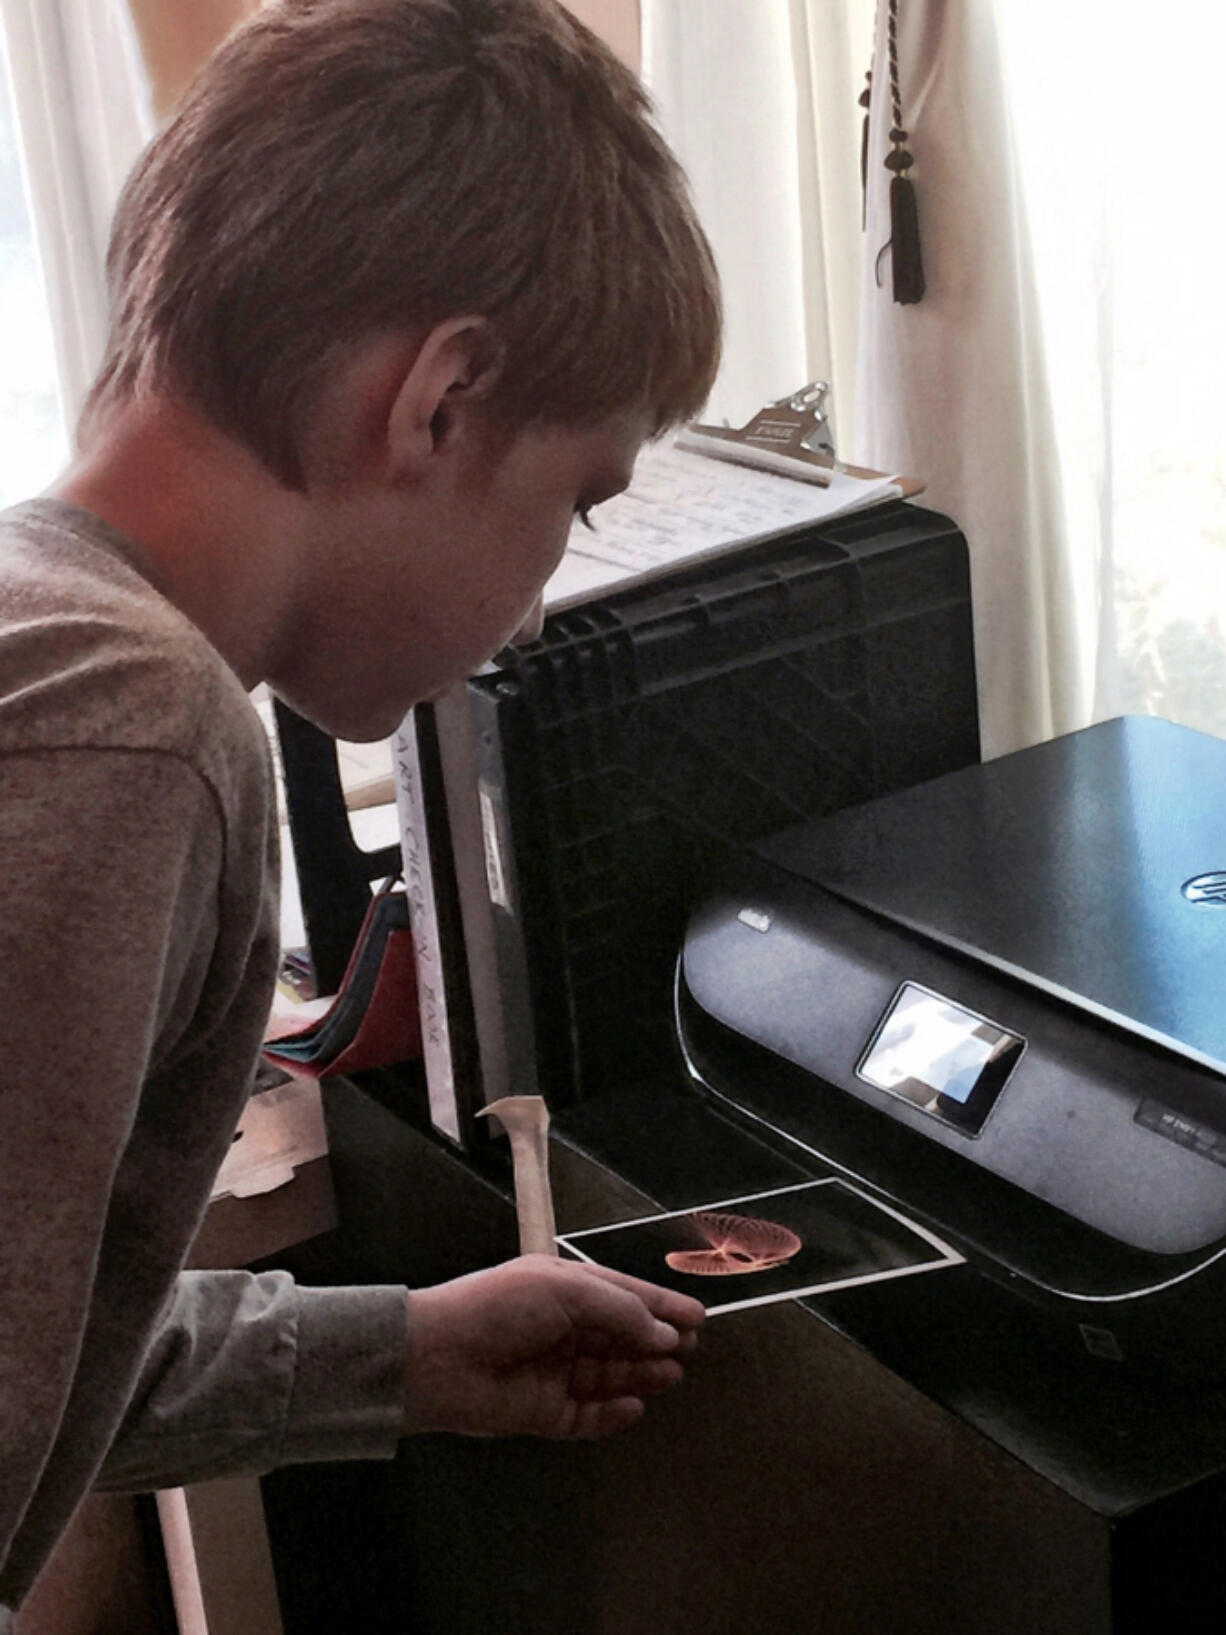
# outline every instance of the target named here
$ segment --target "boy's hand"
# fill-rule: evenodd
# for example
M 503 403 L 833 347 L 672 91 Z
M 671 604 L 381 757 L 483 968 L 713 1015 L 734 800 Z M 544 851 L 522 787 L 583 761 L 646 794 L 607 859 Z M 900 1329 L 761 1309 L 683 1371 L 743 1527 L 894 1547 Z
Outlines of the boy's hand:
M 411 1294 L 405 1432 L 450 1431 L 474 1435 L 532 1434 L 556 1438 L 594 1438 L 633 1424 L 644 1412 L 643 1395 L 668 1389 L 682 1378 L 681 1357 L 693 1348 L 705 1311 L 699 1302 L 627 1276 L 588 1265 L 533 1255 Z

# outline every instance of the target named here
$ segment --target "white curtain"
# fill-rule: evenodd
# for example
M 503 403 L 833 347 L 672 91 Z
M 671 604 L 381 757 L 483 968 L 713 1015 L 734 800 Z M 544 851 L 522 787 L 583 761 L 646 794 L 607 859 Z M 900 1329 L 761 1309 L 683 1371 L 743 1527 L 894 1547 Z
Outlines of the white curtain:
M 799 374 L 834 378 L 842 454 L 868 465 L 906 469 L 927 481 L 926 501 L 956 518 L 971 542 L 985 752 L 996 754 L 1125 710 L 1157 713 L 1226 737 L 1226 317 L 1213 165 L 1220 148 L 1220 70 L 1226 59 L 1226 8 L 1217 0 L 1171 0 L 1161 13 L 1095 0 L 900 0 L 899 37 L 903 124 L 909 131 L 929 292 L 917 306 L 891 301 L 886 156 L 890 118 L 884 50 L 886 0 L 878 20 L 868 229 L 862 247 L 848 225 L 847 99 L 870 52 L 855 46 L 869 0 L 646 0 L 645 59 L 667 131 L 685 159 L 722 267 L 730 312 L 728 365 L 717 392 L 718 413 L 735 420 L 791 386 Z
M 898 24 L 898 61 L 903 129 L 908 130 L 927 289 L 921 301 L 903 306 L 892 299 L 891 274 L 889 173 L 885 166 L 892 117 L 883 4 L 874 63 L 861 329 L 859 411 L 852 451 L 861 464 L 910 473 L 926 481 L 925 502 L 956 519 L 970 545 L 984 754 L 996 755 L 1087 723 L 1093 702 L 1093 668 L 1084 629 L 1097 606 L 1092 578 L 1074 570 L 1064 509 L 1024 200 L 1002 67 L 994 0 L 959 0 L 933 5 L 901 0 Z
M 916 475 L 927 483 L 925 502 L 955 517 L 972 550 L 983 738 L 990 755 L 1083 723 L 1094 699 L 1092 648 L 1083 627 L 1097 609 L 1093 576 L 1075 573 L 1067 544 L 1025 220 L 996 37 L 995 0 L 902 0 L 900 42 L 905 117 L 911 130 L 929 292 L 921 304 L 900 307 L 891 300 L 889 256 L 877 257 L 889 238 L 886 157 L 890 124 L 883 1 L 874 46 L 872 0 L 646 0 L 643 72 L 667 133 L 685 164 L 721 270 L 728 313 L 728 357 L 707 415 L 736 422 L 808 378 L 832 379 L 839 452 L 856 463 Z M 866 232 L 861 232 L 859 93 L 870 61 L 874 68 Z
M 871 41 L 871 0 L 643 0 L 643 74 L 664 131 L 685 167 L 720 269 L 727 315 L 726 360 L 707 412 L 708 418 L 743 424 L 760 406 L 815 378 L 832 380 L 834 429 L 851 425 L 859 254 L 859 91 Z
M 805 0 L 793 6 L 794 58 L 800 104 L 802 219 L 806 250 L 804 266 L 812 374 L 828 379 L 834 386 L 834 421 L 845 453 L 855 420 L 859 319 L 862 200 L 860 157 L 863 111 L 858 103 L 871 57 L 875 0 Z
M 905 126 L 910 132 L 931 293 L 916 307 L 895 307 L 871 278 L 874 253 L 887 239 L 884 172 L 878 166 L 866 258 L 860 458 L 912 464 L 929 482 L 928 498 L 960 520 L 971 542 L 985 748 L 994 753 L 1125 711 L 1153 713 L 1226 737 L 1226 318 L 1212 164 L 1220 145 L 1220 67 L 1226 59 L 1226 12 L 1216 0 L 1170 0 L 1157 25 L 1151 12 L 1102 0 L 901 0 L 898 37 Z M 881 127 L 874 141 L 878 161 L 887 141 Z
M 73 424 L 99 360 L 106 332 L 105 253 L 109 220 L 124 177 L 152 129 L 146 84 L 124 0 L 0 0 L 14 99 L 27 180 L 56 341 L 56 359 L 66 422 Z
M 1091 585 L 1082 622 L 1097 717 L 1128 711 L 1159 714 L 1226 737 L 1226 323 L 1215 158 L 1221 150 L 1221 75 L 1226 56 L 1226 11 L 1217 0 L 1169 0 L 1159 13 L 1097 0 L 998 0 L 1003 56 L 1033 237 L 1036 287 L 1042 313 L 1073 570 Z

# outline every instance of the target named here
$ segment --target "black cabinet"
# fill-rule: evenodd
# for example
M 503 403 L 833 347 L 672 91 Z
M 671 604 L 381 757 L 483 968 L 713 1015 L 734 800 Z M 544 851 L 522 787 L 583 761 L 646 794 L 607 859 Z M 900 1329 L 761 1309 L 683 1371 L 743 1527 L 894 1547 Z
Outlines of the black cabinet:
M 937 1635 L 1192 1635 L 1224 1628 L 1216 1564 L 1226 1513 L 1226 1390 L 1175 1393 L 1066 1348 L 1066 1335 L 964 1266 L 810 1301 L 765 1307 L 711 1319 L 684 1386 L 652 1404 L 641 1426 L 609 1441 L 580 1445 L 426 1437 L 406 1442 L 395 1462 L 282 1471 L 263 1484 L 287 1635 L 384 1635 Z M 363 1085 L 337 1082 L 326 1087 L 341 1230 L 314 1245 L 303 1278 L 433 1281 L 515 1252 L 509 1178 L 493 1154 L 483 1172 L 399 1115 L 394 1079 Z M 796 1160 L 729 1122 L 683 1087 L 664 1085 L 588 1101 L 556 1120 L 552 1163 L 560 1228 L 576 1229 L 804 1178 Z

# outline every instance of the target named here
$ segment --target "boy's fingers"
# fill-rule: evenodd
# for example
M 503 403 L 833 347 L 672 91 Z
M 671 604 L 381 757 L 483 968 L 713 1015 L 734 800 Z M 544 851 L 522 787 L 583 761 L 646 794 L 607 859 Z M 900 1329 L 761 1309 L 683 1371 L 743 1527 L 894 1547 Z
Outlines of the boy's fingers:
M 606 1401 L 586 1401 L 578 1403 L 573 1420 L 562 1434 L 571 1439 L 593 1439 L 626 1429 L 635 1423 L 644 1415 L 645 1405 L 637 1396 L 626 1396 Z
M 622 1337 L 602 1328 L 582 1327 L 577 1329 L 577 1342 L 583 1356 L 590 1359 L 628 1360 L 642 1356 L 642 1347 L 636 1340 L 628 1346 Z M 697 1348 L 698 1335 L 691 1328 L 679 1331 L 676 1343 L 667 1345 L 667 1354 L 676 1359 L 687 1356 Z
M 603 1361 L 589 1358 L 578 1358 L 572 1370 L 570 1384 L 571 1394 L 578 1400 L 607 1400 L 630 1395 L 653 1395 L 669 1390 L 683 1379 L 683 1370 L 680 1364 L 671 1358 L 644 1360 Z
M 694 1329 L 701 1325 L 706 1315 L 705 1308 L 700 1301 L 663 1287 L 604 1267 L 591 1266 L 585 1269 L 594 1276 L 620 1287 L 637 1296 L 655 1317 L 678 1328 Z
M 580 1332 L 595 1330 L 609 1337 L 611 1349 L 626 1355 L 654 1355 L 676 1353 L 681 1343 L 679 1327 L 654 1314 L 657 1303 L 646 1297 L 653 1292 L 652 1286 L 634 1279 L 602 1275 L 602 1268 L 575 1268 L 572 1273 L 568 1267 L 557 1293 L 565 1299 L 573 1328 Z

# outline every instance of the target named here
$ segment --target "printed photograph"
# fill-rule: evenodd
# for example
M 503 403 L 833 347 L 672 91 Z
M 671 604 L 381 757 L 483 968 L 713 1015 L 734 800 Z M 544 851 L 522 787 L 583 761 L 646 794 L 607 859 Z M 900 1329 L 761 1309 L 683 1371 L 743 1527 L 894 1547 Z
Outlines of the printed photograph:
M 838 1179 L 831 1178 L 612 1226 L 559 1236 L 558 1242 L 583 1259 L 681 1291 L 702 1301 L 710 1315 L 958 1264 L 962 1258 L 932 1233 Z

